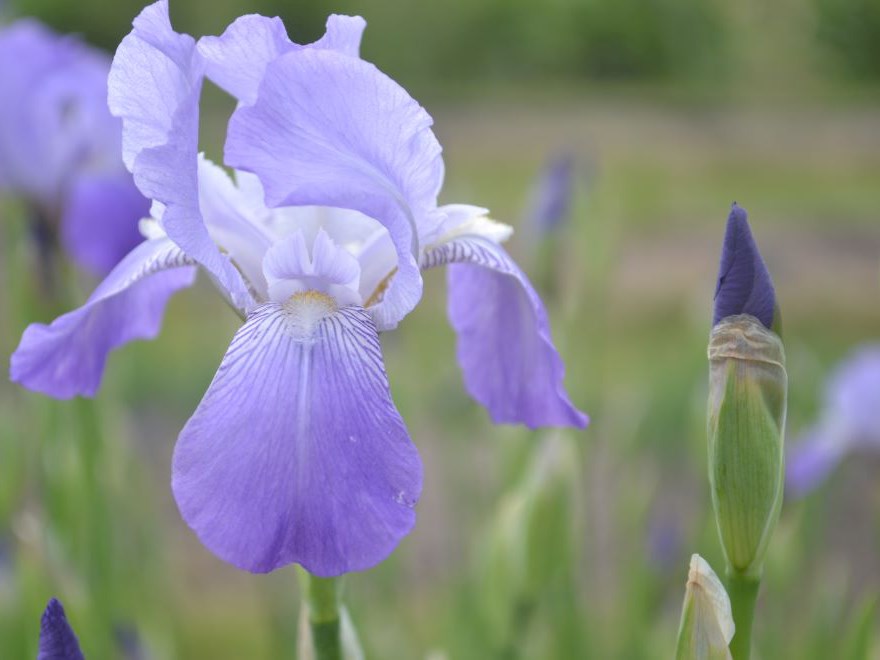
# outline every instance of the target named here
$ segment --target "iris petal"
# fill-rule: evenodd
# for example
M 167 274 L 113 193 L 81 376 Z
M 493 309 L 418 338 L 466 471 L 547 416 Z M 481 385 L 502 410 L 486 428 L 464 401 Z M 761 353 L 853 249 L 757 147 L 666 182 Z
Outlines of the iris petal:
M 221 558 L 251 572 L 267 572 L 295 561 L 317 576 L 327 576 L 367 569 L 386 558 L 415 522 L 414 505 L 421 491 L 422 466 L 390 394 L 375 326 L 365 310 L 352 306 L 336 310 L 327 296 L 305 294 L 300 307 L 270 303 L 257 308 L 236 335 L 206 395 L 180 435 L 173 461 L 173 489 L 181 514 L 205 545 Z
M 231 119 L 226 147 L 227 164 L 258 174 L 263 184 L 269 206 L 300 205 L 330 206 L 357 210 L 382 223 L 388 230 L 398 254 L 397 271 L 379 304 L 371 310 L 380 330 L 392 329 L 416 305 L 421 296 L 422 284 L 416 258 L 421 224 L 432 220 L 443 172 L 440 147 L 430 129 L 431 117 L 397 84 L 368 63 L 327 50 L 305 49 L 280 56 L 268 66 L 255 105 L 240 107 Z
M 289 38 L 282 20 L 277 17 L 269 18 L 258 15 L 247 15 L 236 19 L 220 37 L 205 37 L 199 40 L 198 49 L 207 62 L 207 75 L 215 83 L 244 104 L 251 105 L 256 101 L 258 90 L 266 68 L 270 62 L 285 53 L 303 48 L 314 48 L 334 50 L 342 54 L 354 57 L 358 56 L 365 21 L 359 17 L 332 15 L 328 18 L 326 34 L 311 46 L 301 46 L 292 42 Z
M 547 315 L 542 302 L 525 275 L 500 246 L 482 237 L 461 236 L 430 250 L 422 260 L 425 268 L 449 264 L 448 280 L 449 292 L 448 311 L 451 323 L 457 334 L 457 354 L 469 394 L 487 408 L 495 423 L 522 423 L 532 428 L 547 426 L 570 426 L 583 428 L 589 419 L 571 404 L 563 384 L 564 366 L 552 341 Z
M 132 340 L 151 338 L 158 334 L 167 301 L 174 292 L 192 284 L 195 273 L 192 263 L 169 239 L 161 238 L 143 242 L 124 258 L 98 287 L 83 306 L 59 317 L 49 325 L 33 323 L 24 331 L 20 344 L 11 358 L 10 379 L 30 389 L 58 398 L 66 399 L 78 395 L 93 396 L 99 388 L 107 356 L 114 349 Z
M 78 264 L 94 273 L 102 275 L 107 274 L 122 258 L 143 240 L 138 230 L 138 220 L 149 216 L 150 204 L 138 191 L 128 174 L 124 171 L 109 175 L 83 175 L 74 182 L 68 195 L 61 227 L 61 238 L 68 253 L 72 255 Z
M 205 65 L 191 36 L 174 32 L 169 21 L 167 0 L 162 0 L 145 8 L 133 23 L 135 29 L 124 38 L 115 55 L 109 78 L 109 101 L 111 112 L 123 120 L 123 159 L 133 175 L 138 188 L 149 198 L 166 206 L 160 222 L 168 236 L 190 256 L 207 269 L 226 290 L 237 307 L 245 311 L 253 305 L 253 300 L 241 276 L 226 256 L 222 255 L 209 234 L 200 211 L 198 175 L 198 120 L 199 100 Z

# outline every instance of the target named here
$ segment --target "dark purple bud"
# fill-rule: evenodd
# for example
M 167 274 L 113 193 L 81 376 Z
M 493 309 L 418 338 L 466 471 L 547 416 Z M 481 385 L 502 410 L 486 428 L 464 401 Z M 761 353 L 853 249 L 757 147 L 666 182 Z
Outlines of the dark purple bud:
M 537 235 L 545 235 L 554 231 L 564 221 L 570 210 L 574 189 L 574 160 L 570 154 L 563 153 L 556 156 L 547 163 L 536 181 L 532 194 L 527 220 L 535 228 Z
M 77 638 L 68 622 L 62 605 L 57 599 L 51 598 L 42 617 L 37 660 L 84 660 Z
M 728 219 L 720 263 L 719 273 L 714 300 L 713 326 L 717 325 L 722 319 L 739 314 L 748 314 L 757 318 L 768 330 L 773 326 L 776 302 L 774 289 L 770 275 L 754 240 L 748 223 L 746 211 L 734 203 Z

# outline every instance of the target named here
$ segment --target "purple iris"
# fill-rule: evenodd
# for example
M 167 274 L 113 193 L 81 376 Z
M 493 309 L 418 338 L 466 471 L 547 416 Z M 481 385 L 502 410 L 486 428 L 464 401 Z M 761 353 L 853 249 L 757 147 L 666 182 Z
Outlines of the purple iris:
M 793 445 L 787 458 L 786 477 L 787 487 L 792 495 L 799 497 L 807 494 L 819 486 L 846 455 L 851 452 L 865 449 L 880 450 L 880 343 L 859 348 L 837 367 L 826 384 L 824 404 L 818 422 L 804 433 L 800 441 Z
M 127 341 L 156 334 L 167 297 L 192 282 L 195 264 L 203 268 L 245 322 L 234 338 L 205 396 L 180 435 L 174 454 L 172 487 L 182 516 L 213 553 L 243 569 L 262 573 L 296 561 L 319 577 L 366 569 L 383 560 L 413 526 L 422 480 L 422 463 L 390 395 L 378 332 L 393 329 L 422 298 L 422 269 L 449 264 L 449 316 L 458 336 L 458 355 L 468 389 L 497 422 L 584 427 L 588 418 L 572 406 L 563 386 L 563 364 L 551 341 L 546 311 L 528 280 L 499 244 L 512 230 L 488 218 L 484 209 L 463 205 L 437 206 L 444 167 L 428 114 L 397 83 L 357 56 L 365 22 L 359 17 L 330 16 L 323 38 L 305 47 L 290 42 L 280 19 L 251 15 L 237 19 L 222 36 L 196 40 L 172 30 L 165 0 L 145 8 L 118 49 L 110 75 L 110 110 L 123 119 L 123 155 L 141 191 L 153 201 L 154 222 L 143 224 L 149 238 L 124 259 L 82 307 L 47 325 L 29 326 L 12 360 L 12 380 L 56 397 L 95 394 L 108 352 Z M 225 151 L 234 176 L 198 155 L 198 102 L 205 75 L 236 98 L 239 104 L 230 121 Z
M 774 287 L 768 270 L 762 258 L 752 235 L 745 210 L 734 203 L 729 214 L 723 245 L 715 297 L 713 327 L 726 317 L 742 314 L 748 314 L 757 318 L 768 330 L 773 327 L 776 303 Z
M 36 660 L 83 660 L 83 656 L 76 636 L 67 620 L 63 606 L 57 599 L 51 598 L 41 618 L 38 655 Z
M 33 20 L 22 20 L 0 30 L 0 124 L 0 190 L 19 195 L 29 202 L 40 225 L 37 229 L 46 241 L 59 234 L 61 243 L 80 266 L 99 274 L 105 274 L 141 240 L 136 223 L 149 214 L 149 203 L 136 189 L 120 158 L 121 125 L 107 109 L 107 75 L 110 64 L 109 58 L 71 37 L 61 37 Z

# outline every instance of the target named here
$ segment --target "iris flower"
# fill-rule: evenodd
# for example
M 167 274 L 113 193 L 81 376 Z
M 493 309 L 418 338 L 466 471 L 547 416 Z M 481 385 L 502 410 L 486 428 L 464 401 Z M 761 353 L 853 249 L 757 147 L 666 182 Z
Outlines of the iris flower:
M 787 462 L 786 479 L 789 491 L 796 497 L 804 496 L 819 486 L 848 454 L 855 451 L 880 449 L 880 343 L 860 347 L 838 365 L 826 385 L 824 404 L 819 419 L 790 450 Z
M 40 237 L 51 242 L 57 232 L 66 251 L 83 267 L 103 276 L 140 241 L 136 223 L 149 213 L 149 202 L 140 194 L 120 158 L 121 124 L 107 109 L 107 75 L 111 64 L 108 57 L 71 37 L 60 36 L 33 20 L 21 20 L 0 31 L 0 150 L 0 191 L 23 197 L 33 209 Z
M 12 361 L 12 379 L 56 398 L 95 394 L 108 351 L 130 340 L 156 334 L 167 297 L 192 282 L 195 264 L 205 271 L 244 320 L 198 408 L 180 434 L 174 453 L 172 487 L 182 516 L 209 549 L 229 563 L 258 573 L 296 562 L 320 577 L 367 569 L 385 558 L 413 525 L 422 483 L 422 463 L 390 395 L 378 334 L 394 328 L 421 300 L 423 269 L 449 264 L 449 317 L 458 335 L 458 355 L 468 390 L 498 422 L 583 427 L 588 420 L 570 402 L 562 384 L 564 366 L 551 341 L 546 311 L 528 280 L 499 244 L 511 229 L 487 218 L 485 209 L 463 205 L 437 206 L 444 166 L 429 115 L 398 84 L 357 55 L 365 22 L 360 17 L 330 16 L 324 37 L 307 46 L 291 43 L 280 20 L 251 15 L 237 19 L 220 37 L 194 38 L 172 31 L 165 0 L 146 7 L 118 49 L 110 74 L 110 108 L 124 122 L 123 156 L 142 192 L 154 201 L 154 221 L 143 223 L 147 239 L 125 258 L 83 306 L 50 324 L 29 326 Z M 228 128 L 224 157 L 234 176 L 197 154 L 198 102 L 205 75 L 239 101 Z

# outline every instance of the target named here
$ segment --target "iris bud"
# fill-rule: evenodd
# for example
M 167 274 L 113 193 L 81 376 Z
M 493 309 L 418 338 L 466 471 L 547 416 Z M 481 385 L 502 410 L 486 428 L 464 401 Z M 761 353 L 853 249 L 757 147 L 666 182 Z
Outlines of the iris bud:
M 783 440 L 786 412 L 787 380 L 783 345 L 780 338 L 755 317 L 748 314 L 739 314 L 722 319 L 711 331 L 708 351 L 710 366 L 709 401 L 709 474 L 714 512 L 729 571 L 753 577 L 759 576 L 769 540 L 777 522 L 783 497 L 784 475 Z
M 479 566 L 481 603 L 489 635 L 498 643 L 514 638 L 516 628 L 522 627 L 545 597 L 564 593 L 564 586 L 571 583 L 570 568 L 573 564 L 572 508 L 578 483 L 580 464 L 576 445 L 572 438 L 552 432 L 540 440 L 519 483 L 503 497 L 484 538 Z
M 705 560 L 695 553 L 691 559 L 676 652 L 676 660 L 726 660 L 731 658 L 729 644 L 735 632 L 735 627 L 731 612 L 731 602 L 720 580 Z

